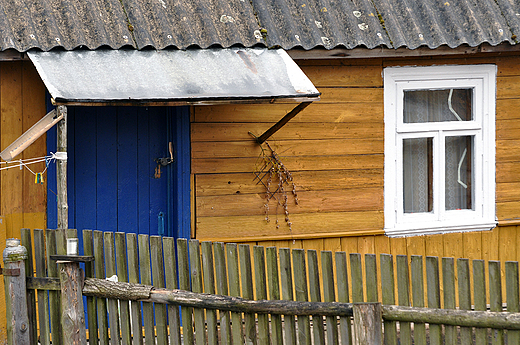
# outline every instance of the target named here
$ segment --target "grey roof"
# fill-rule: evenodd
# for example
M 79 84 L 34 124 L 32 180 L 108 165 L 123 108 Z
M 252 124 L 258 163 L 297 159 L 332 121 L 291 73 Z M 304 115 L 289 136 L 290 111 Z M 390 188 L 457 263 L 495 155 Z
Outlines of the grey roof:
M 13 49 L 22 53 L 33 48 L 45 51 L 60 47 L 66 50 L 81 48 L 96 49 L 103 46 L 114 49 L 126 46 L 138 49 L 148 48 L 163 49 L 168 47 L 182 49 L 193 47 L 250 47 L 259 46 L 308 49 L 319 48 L 330 49 L 334 48 L 379 47 L 394 48 L 405 47 L 412 49 L 422 46 L 433 48 L 445 45 L 453 48 L 465 44 L 474 47 L 486 42 L 495 45 L 505 42 L 515 44 L 520 33 L 520 1 L 516 0 L 227 0 L 83 0 L 79 1 L 59 0 L 0 0 L 0 50 Z

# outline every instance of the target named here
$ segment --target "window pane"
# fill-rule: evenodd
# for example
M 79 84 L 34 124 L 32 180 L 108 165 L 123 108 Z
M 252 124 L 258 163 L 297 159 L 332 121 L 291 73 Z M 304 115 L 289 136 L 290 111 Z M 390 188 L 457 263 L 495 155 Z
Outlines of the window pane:
M 443 90 L 416 90 L 404 91 L 404 123 L 418 123 L 435 122 L 458 121 L 468 121 L 472 120 L 472 89 L 447 89 Z
M 473 195 L 473 136 L 457 136 L 455 137 L 446 137 L 445 146 L 445 202 L 446 210 L 470 209 L 474 210 Z
M 413 138 L 413 139 L 403 139 L 403 187 L 404 213 L 427 212 L 433 211 L 433 175 L 432 150 L 433 138 Z

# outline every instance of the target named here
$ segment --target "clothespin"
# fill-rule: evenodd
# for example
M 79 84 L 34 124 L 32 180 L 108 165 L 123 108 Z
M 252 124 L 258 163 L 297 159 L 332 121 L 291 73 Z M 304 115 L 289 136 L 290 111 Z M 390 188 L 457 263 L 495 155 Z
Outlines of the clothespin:
M 35 178 L 35 184 L 43 184 L 44 182 L 44 180 L 43 173 L 36 173 Z

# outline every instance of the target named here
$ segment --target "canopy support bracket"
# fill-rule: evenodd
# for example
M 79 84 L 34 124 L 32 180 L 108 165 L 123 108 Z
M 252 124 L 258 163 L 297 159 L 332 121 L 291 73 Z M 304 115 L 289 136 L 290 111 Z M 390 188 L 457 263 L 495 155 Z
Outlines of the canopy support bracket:
M 313 102 L 303 102 L 298 105 L 264 133 L 256 139 L 257 143 L 260 144 L 264 143 L 265 141 L 280 129 L 288 122 Z

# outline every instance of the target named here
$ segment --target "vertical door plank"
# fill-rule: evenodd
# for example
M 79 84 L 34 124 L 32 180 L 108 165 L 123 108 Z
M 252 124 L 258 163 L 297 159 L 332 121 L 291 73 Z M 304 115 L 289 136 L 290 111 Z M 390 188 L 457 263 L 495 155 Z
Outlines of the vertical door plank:
M 335 255 L 336 268 L 337 282 L 338 298 L 338 302 L 347 303 L 349 302 L 348 272 L 347 261 L 347 257 L 345 252 L 336 252 Z M 340 317 L 340 333 L 339 335 L 341 343 L 346 344 L 352 344 L 351 326 L 350 317 L 346 317 L 342 316 L 344 317 Z
M 411 268 L 412 290 L 412 299 L 413 307 L 424 307 L 424 278 L 423 257 L 419 255 L 411 255 Z M 426 345 L 426 335 L 425 324 L 414 323 L 414 344 L 421 345 Z
M 163 244 L 165 267 L 165 284 L 167 289 L 178 289 L 177 268 L 175 245 L 175 239 L 171 237 L 163 237 Z M 179 307 L 175 305 L 168 305 L 169 336 L 169 345 L 174 345 L 181 344 L 180 322 Z
M 217 290 L 217 294 L 222 295 L 229 295 L 227 274 L 226 269 L 226 265 L 224 244 L 221 242 L 215 242 L 213 245 L 214 256 L 215 260 L 216 286 Z M 220 321 L 219 319 L 220 328 L 221 344 L 226 345 L 231 345 L 231 325 L 230 312 L 226 311 L 219 311 Z
M 291 264 L 290 249 L 286 248 L 280 248 L 279 252 L 280 260 L 280 274 L 281 278 L 282 300 L 294 300 L 293 295 L 292 268 Z M 294 316 L 284 315 L 285 339 L 285 345 L 296 345 L 297 341 L 296 336 L 296 329 L 295 320 Z
M 242 297 L 250 300 L 254 300 L 253 283 L 252 277 L 251 256 L 250 246 L 246 244 L 239 244 L 239 252 L 240 270 L 242 290 Z M 244 328 L 245 340 L 246 344 L 257 344 L 256 329 L 256 322 L 254 313 L 245 313 L 244 318 L 245 319 Z
M 409 271 L 408 256 L 404 255 L 396 255 L 397 288 L 398 294 L 398 305 L 403 306 L 410 307 L 410 284 Z M 405 345 L 411 345 L 412 343 L 411 324 L 408 322 L 399 322 L 400 330 L 400 344 Z
M 310 302 L 321 302 L 320 275 L 320 271 L 318 263 L 318 258 L 316 250 L 308 250 L 307 252 L 309 272 L 309 286 Z M 325 339 L 323 317 L 320 315 L 312 315 L 312 326 L 313 338 L 314 344 L 325 344 Z M 347 298 L 348 296 L 348 286 L 347 288 Z
M 138 235 L 139 264 L 141 284 L 146 285 L 152 285 L 152 281 L 150 257 L 149 236 L 147 235 Z M 147 302 L 142 302 L 142 313 L 144 328 L 144 339 L 146 345 L 150 345 L 155 343 L 154 320 L 153 303 Z
M 295 301 L 303 301 L 307 302 L 309 297 L 308 292 L 306 268 L 305 257 L 305 251 L 302 249 L 293 249 L 292 254 L 294 273 Z M 302 316 L 297 316 L 298 328 L 297 336 L 299 345 L 311 345 L 310 324 L 310 320 L 309 316 Z
M 111 279 L 115 276 L 117 282 L 118 278 L 116 270 L 116 266 L 114 244 L 114 234 L 111 232 L 104 232 L 104 246 L 105 264 L 106 276 Z M 109 322 L 110 328 L 110 339 L 112 345 L 120 345 L 120 336 L 118 304 L 118 300 L 114 299 L 108 299 Z
M 140 283 L 139 276 L 139 263 L 138 246 L 137 235 L 132 233 L 126 234 L 127 244 L 128 272 L 128 281 L 131 283 Z M 141 303 L 136 301 L 131 301 L 131 313 L 132 345 L 143 345 Z
M 190 271 L 188 251 L 188 243 L 187 239 L 183 239 L 179 238 L 177 241 L 177 246 L 179 278 L 179 289 L 189 291 L 191 291 L 190 280 Z M 194 334 L 192 314 L 193 314 L 193 308 L 185 307 L 181 307 L 181 316 L 183 328 L 183 340 L 185 345 L 193 345 L 194 341 Z
M 241 296 L 240 289 L 240 280 L 238 258 L 237 244 L 225 244 L 227 259 L 228 266 L 229 288 L 229 292 L 230 296 L 239 297 Z M 232 340 L 234 345 L 243 344 L 244 337 L 242 325 L 242 314 L 238 312 L 231 312 L 232 324 Z
M 125 233 L 119 232 L 115 234 L 115 247 L 118 281 L 128 282 L 127 254 L 125 240 Z M 119 303 L 121 327 L 122 344 L 127 345 L 131 344 L 131 327 L 130 318 L 129 301 L 120 300 Z
M 105 270 L 105 264 L 103 244 L 103 233 L 100 231 L 94 231 L 93 236 L 94 249 L 95 263 L 95 272 L 96 278 L 101 279 L 106 279 Z M 97 306 L 97 313 L 98 325 L 99 337 L 100 345 L 108 345 L 109 341 L 108 329 L 107 308 L 107 304 L 106 299 L 102 298 L 96 298 Z
M 333 270 L 333 266 L 332 253 L 329 251 L 321 251 L 322 264 L 323 280 L 324 302 L 334 302 L 335 300 L 334 273 Z M 337 316 L 326 316 L 326 328 L 327 344 L 334 345 L 338 344 Z
M 214 266 L 212 244 L 211 242 L 206 241 L 201 243 L 202 263 L 203 274 L 204 288 L 204 293 L 215 294 L 215 281 Z M 206 312 L 207 334 L 208 340 L 208 345 L 217 345 L 218 338 L 217 327 L 217 314 L 216 310 L 211 310 L 207 309 Z
M 395 290 L 394 273 L 393 256 L 386 254 L 381 254 L 380 257 L 381 277 L 382 297 L 382 303 L 385 305 L 395 305 Z M 398 345 L 397 332 L 397 325 L 395 321 L 384 321 L 384 340 L 385 344 Z
M 165 288 L 164 266 L 162 242 L 162 238 L 159 236 L 150 236 L 150 246 L 151 256 L 152 274 L 153 286 L 157 288 Z M 167 318 L 166 305 L 157 303 L 154 304 L 155 314 L 155 324 L 156 340 L 158 345 L 166 345 L 168 341 Z
M 277 247 L 267 247 L 266 250 L 267 276 L 268 281 L 269 297 L 270 300 L 280 300 L 280 288 L 279 275 L 278 264 Z M 283 342 L 281 315 L 271 315 L 271 338 L 273 344 L 282 344 Z

